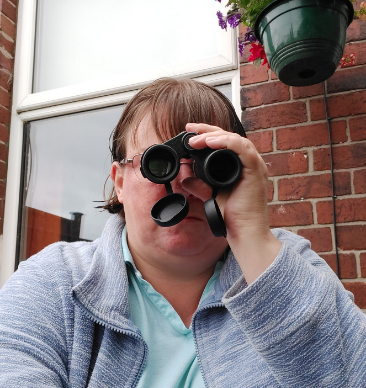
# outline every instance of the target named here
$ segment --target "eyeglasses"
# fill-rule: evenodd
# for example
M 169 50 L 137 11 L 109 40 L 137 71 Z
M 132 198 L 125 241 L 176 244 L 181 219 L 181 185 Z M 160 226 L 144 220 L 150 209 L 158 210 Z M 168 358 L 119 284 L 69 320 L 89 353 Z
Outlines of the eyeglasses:
M 137 178 L 142 181 L 147 180 L 142 175 L 140 167 L 141 167 L 141 160 L 143 153 L 139 153 L 130 158 L 125 158 L 119 161 L 119 164 L 124 165 L 131 164 Z M 150 166 L 150 170 L 152 171 L 156 170 L 158 176 L 163 174 L 164 176 L 164 171 L 161 170 L 166 169 L 170 170 L 171 166 L 166 164 L 166 160 L 162 160 L 161 162 L 158 160 L 153 161 L 155 162 L 153 166 Z M 194 161 L 190 160 L 182 160 L 181 159 L 180 164 L 186 164 L 190 165 L 193 170 Z
M 141 158 L 143 154 L 144 153 L 140 153 L 135 155 L 131 158 L 125 158 L 119 161 L 119 164 L 122 165 L 126 166 L 127 164 L 131 164 L 134 171 L 136 175 L 140 180 L 144 180 L 145 179 L 142 175 L 140 168 L 141 164 Z

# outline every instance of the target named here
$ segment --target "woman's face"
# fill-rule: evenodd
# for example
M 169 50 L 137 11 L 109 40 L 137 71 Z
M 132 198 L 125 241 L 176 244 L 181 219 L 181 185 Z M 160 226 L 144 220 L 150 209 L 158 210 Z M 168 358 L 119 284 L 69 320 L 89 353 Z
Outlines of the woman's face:
M 194 264 L 198 268 L 212 266 L 222 254 L 227 246 L 226 238 L 215 238 L 208 225 L 205 214 L 203 201 L 183 189 L 181 183 L 184 179 L 194 176 L 190 164 L 181 164 L 179 175 L 170 183 L 174 193 L 181 193 L 187 198 L 190 210 L 186 218 L 175 226 L 169 227 L 160 227 L 151 219 L 150 212 L 153 205 L 167 193 L 164 185 L 155 184 L 146 179 L 138 178 L 130 164 L 120 168 L 115 162 L 111 174 L 119 201 L 123 203 L 128 234 L 129 247 L 133 256 L 137 255 L 145 260 L 151 257 L 158 266 L 176 266 L 180 268 Z M 127 157 L 131 158 L 136 154 L 141 153 L 151 145 L 161 143 L 157 137 L 151 123 L 149 114 L 142 121 L 137 130 L 137 147 L 133 146 L 131 141 L 127 146 Z

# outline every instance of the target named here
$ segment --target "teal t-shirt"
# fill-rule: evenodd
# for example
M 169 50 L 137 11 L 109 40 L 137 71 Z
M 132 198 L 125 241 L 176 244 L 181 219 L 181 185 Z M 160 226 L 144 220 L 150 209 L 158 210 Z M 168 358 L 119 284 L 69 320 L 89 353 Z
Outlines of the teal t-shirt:
M 127 231 L 125 226 L 122 235 L 122 244 L 123 256 L 127 266 L 129 281 L 129 299 L 130 317 L 133 323 L 139 328 L 148 347 L 148 353 L 146 366 L 136 388 L 152 388 L 156 387 L 163 388 L 204 388 L 204 384 L 197 360 L 192 330 L 186 327 L 179 316 L 167 300 L 160 294 L 146 281 L 142 277 L 141 273 L 137 270 L 127 244 Z M 202 295 L 200 303 L 211 291 L 222 267 L 223 263 L 218 261 L 213 275 L 208 282 Z

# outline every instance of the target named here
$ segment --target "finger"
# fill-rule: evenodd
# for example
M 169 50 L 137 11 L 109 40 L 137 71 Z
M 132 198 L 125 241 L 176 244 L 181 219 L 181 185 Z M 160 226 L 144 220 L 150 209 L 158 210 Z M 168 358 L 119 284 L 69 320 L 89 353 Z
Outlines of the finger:
M 212 188 L 204 182 L 201 180 L 195 177 L 186 177 L 181 183 L 183 189 L 191 194 L 196 197 L 205 202 L 206 201 L 212 197 Z
M 212 132 L 219 130 L 223 130 L 222 129 L 216 126 L 211 125 L 202 123 L 188 123 L 185 128 L 187 132 L 197 132 L 201 133 Z
M 206 138 L 220 136 L 229 133 L 219 128 L 218 129 L 218 130 L 205 133 L 202 133 L 189 139 L 189 143 L 193 148 L 198 149 L 202 149 L 208 147 L 207 143 L 206 142 Z
M 266 171 L 267 170 L 265 164 L 263 160 L 256 149 L 251 141 L 237 134 L 233 133 L 227 133 L 227 131 L 224 135 L 218 136 L 207 136 L 205 139 L 206 143 L 210 148 L 215 149 L 221 149 L 226 148 L 231 150 L 236 153 L 239 157 L 243 165 L 248 169 L 256 169 L 260 167 Z

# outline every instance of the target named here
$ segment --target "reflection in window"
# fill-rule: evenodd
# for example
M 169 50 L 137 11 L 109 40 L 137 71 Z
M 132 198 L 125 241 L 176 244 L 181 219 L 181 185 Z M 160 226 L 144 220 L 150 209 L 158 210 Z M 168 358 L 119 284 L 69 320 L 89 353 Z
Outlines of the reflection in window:
M 20 260 L 27 258 L 52 242 L 59 241 L 94 240 L 100 236 L 109 214 L 96 208 L 103 199 L 103 187 L 106 179 L 110 172 L 111 160 L 109 149 L 109 138 L 122 113 L 123 107 L 119 106 L 99 110 L 31 122 L 28 126 L 28 149 L 25 184 Z

